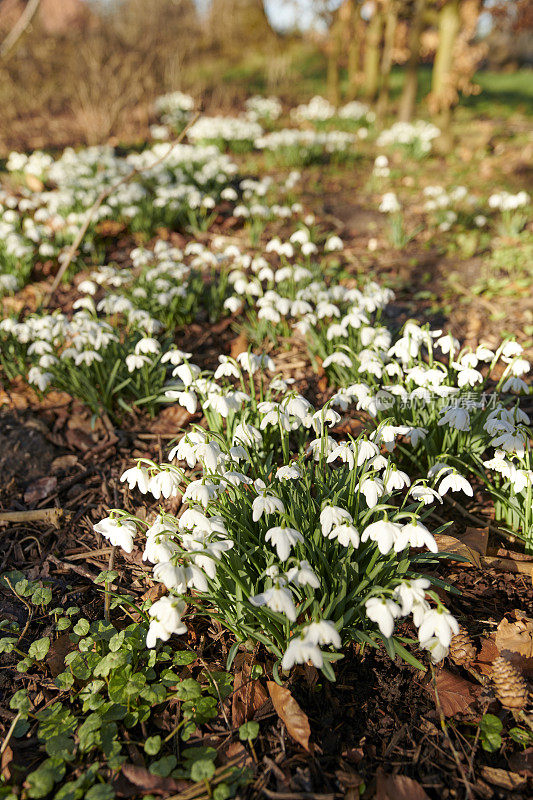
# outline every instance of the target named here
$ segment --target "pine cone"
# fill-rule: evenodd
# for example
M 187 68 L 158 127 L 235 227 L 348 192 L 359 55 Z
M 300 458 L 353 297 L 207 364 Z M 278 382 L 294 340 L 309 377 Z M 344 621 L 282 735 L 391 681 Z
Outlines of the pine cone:
M 458 633 L 452 637 L 449 649 L 449 657 L 454 663 L 460 666 L 469 666 L 476 659 L 476 650 L 467 631 L 461 626 Z
M 528 687 L 526 682 L 516 667 L 504 658 L 500 656 L 493 662 L 492 669 L 492 679 L 497 697 L 505 708 L 518 709 L 526 706 L 528 698 Z

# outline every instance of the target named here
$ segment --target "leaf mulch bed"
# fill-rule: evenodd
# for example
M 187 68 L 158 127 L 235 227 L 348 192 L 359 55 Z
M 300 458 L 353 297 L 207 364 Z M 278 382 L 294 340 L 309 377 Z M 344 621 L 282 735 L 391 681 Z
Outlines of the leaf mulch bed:
M 235 729 L 248 717 L 261 722 L 260 737 L 255 743 L 256 763 L 237 741 L 227 749 L 228 727 L 223 716 L 203 728 L 203 742 L 224 750 L 227 756 L 242 754 L 255 776 L 245 796 L 290 800 L 302 798 L 357 798 L 364 782 L 363 797 L 396 800 L 403 798 L 530 798 L 531 754 L 513 743 L 492 754 L 484 751 L 475 735 L 479 718 L 488 711 L 500 715 L 507 730 L 516 722 L 466 670 L 448 663 L 437 672 L 437 705 L 431 672 L 425 675 L 402 663 L 392 663 L 385 652 L 352 648 L 338 664 L 336 685 L 321 680 L 313 667 L 295 669 L 289 689 L 296 708 L 281 704 L 276 711 L 264 680 L 249 681 L 250 663 L 245 655 L 235 664 L 236 684 L 226 715 Z M 67 600 L 80 606 L 87 619 L 102 617 L 102 599 L 92 580 L 108 563 L 108 553 L 96 540 L 91 524 L 103 517 L 109 504 L 139 512 L 134 498 L 117 478 L 135 454 L 158 456 L 167 449 L 167 439 L 157 432 L 160 419 L 151 423 L 152 430 L 109 431 L 102 425 L 92 429 L 89 415 L 74 402 L 46 409 L 3 410 L 0 415 L 0 485 L 3 511 L 37 510 L 56 506 L 63 509 L 63 517 L 51 523 L 26 521 L 1 525 L 0 558 L 1 569 L 20 569 L 32 580 L 43 580 Z M 513 625 L 512 609 L 520 609 L 514 618 L 533 614 L 531 577 L 454 564 L 441 571 L 462 594 L 446 597 L 452 611 L 472 636 L 480 655 L 474 667 L 483 676 L 485 654 L 493 661 L 494 636 L 505 612 Z M 9 700 L 14 691 L 31 682 L 31 689 L 48 700 L 53 697 L 48 671 L 29 677 L 17 673 L 10 659 L 0 673 L 0 724 L 6 731 L 10 723 Z M 221 669 L 231 642 L 202 621 L 190 631 L 191 643 L 207 664 Z M 142 595 L 150 583 L 145 576 L 139 550 L 116 559 L 117 582 Z M 115 787 L 119 796 L 138 797 L 152 790 L 140 765 Z M 13 594 L 0 590 L 1 616 L 25 626 L 26 611 Z M 14 760 L 28 758 L 28 743 L 11 741 Z M 164 421 L 176 434 L 184 418 Z M 34 629 L 33 623 L 25 634 L 29 642 Z M 254 663 L 261 663 L 264 654 L 257 652 Z

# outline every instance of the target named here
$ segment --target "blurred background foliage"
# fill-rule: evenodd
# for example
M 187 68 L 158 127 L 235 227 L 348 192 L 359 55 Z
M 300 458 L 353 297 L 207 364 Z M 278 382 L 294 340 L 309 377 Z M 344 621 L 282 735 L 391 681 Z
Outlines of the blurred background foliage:
M 320 92 L 336 104 L 359 98 L 376 102 L 378 116 L 393 113 L 401 119 L 432 115 L 443 126 L 458 103 L 474 106 L 478 113 L 490 113 L 495 106 L 531 110 L 533 95 L 533 6 L 530 0 L 377 0 L 333 2 L 321 0 L 203 0 L 108 0 L 101 2 L 78 0 L 0 0 L 0 147 L 2 151 L 135 139 L 147 135 L 155 96 L 178 88 L 193 94 L 203 109 L 232 112 L 249 93 L 274 94 L 293 104 Z

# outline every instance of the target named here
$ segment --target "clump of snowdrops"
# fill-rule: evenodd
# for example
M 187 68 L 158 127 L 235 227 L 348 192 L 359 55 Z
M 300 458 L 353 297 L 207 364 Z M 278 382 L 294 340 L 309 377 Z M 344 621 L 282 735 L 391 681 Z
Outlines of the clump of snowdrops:
M 408 638 L 396 629 L 397 621 L 411 615 L 418 632 L 418 644 L 437 661 L 444 657 L 457 625 L 420 569 L 436 558 L 437 544 L 425 523 L 425 482 L 413 483 L 366 436 L 341 441 L 332 430 L 341 418 L 328 404 L 318 410 L 279 378 L 266 379 L 265 371 L 275 367 L 267 357 L 248 352 L 235 361 L 223 356 L 216 374 L 208 379 L 193 363 L 183 364 L 179 371 L 184 393 L 201 395 L 208 428 L 193 428 L 180 439 L 163 465 L 142 458 L 121 476 L 131 488 L 159 499 L 181 496 L 184 509 L 177 518 L 161 507 L 156 518 L 147 523 L 115 508 L 94 530 L 130 553 L 137 538 L 145 537 L 144 559 L 153 564 L 154 578 L 164 584 L 169 594 L 153 604 L 147 642 L 150 647 L 184 631 L 182 619 L 187 604 L 218 621 L 236 637 L 228 659 L 230 664 L 239 646 L 261 642 L 274 657 L 274 676 L 298 663 L 311 662 L 333 681 L 332 663 L 343 656 L 341 650 L 353 641 L 374 646 L 383 643 L 390 654 L 420 665 L 405 646 Z M 231 378 L 237 383 L 233 390 L 225 383 Z M 184 404 L 188 398 L 175 394 L 175 399 Z M 225 379 L 216 390 L 217 377 Z
M 530 418 L 519 406 L 519 397 L 530 393 L 526 378 L 531 366 L 523 356 L 522 347 L 512 339 L 505 340 L 494 350 L 482 344 L 474 349 L 461 346 L 453 336 L 409 321 L 394 341 L 389 329 L 360 321 L 354 335 L 352 317 L 347 315 L 325 329 L 315 328 L 312 334 L 315 340 L 320 339 L 321 353 L 328 353 L 322 364 L 331 379 L 339 388 L 331 405 L 344 409 L 355 407 L 381 426 L 380 439 L 400 464 L 435 480 L 440 498 L 451 491 L 473 497 L 472 481 L 481 480 L 495 501 L 496 518 L 524 539 L 528 548 L 533 547 L 533 532 L 531 522 L 531 441 Z

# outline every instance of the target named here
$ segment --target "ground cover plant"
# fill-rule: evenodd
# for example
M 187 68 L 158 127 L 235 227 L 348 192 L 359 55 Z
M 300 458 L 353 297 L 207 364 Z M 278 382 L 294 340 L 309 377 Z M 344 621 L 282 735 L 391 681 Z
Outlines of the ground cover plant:
M 79 798 L 378 797 L 482 797 L 527 796 L 533 731 L 527 700 L 531 673 L 533 513 L 530 362 L 533 330 L 524 295 L 532 283 L 523 262 L 531 226 L 529 193 L 503 170 L 493 147 L 484 151 L 491 177 L 480 182 L 477 162 L 448 155 L 444 172 L 438 146 L 440 131 L 433 123 L 380 121 L 372 106 L 358 101 L 335 104 L 318 95 L 290 107 L 276 97 L 251 96 L 235 113 L 202 114 L 186 132 L 189 143 L 170 144 L 195 117 L 194 98 L 174 91 L 156 101 L 152 140 L 126 153 L 106 147 L 10 154 L 1 197 L 3 318 L 0 322 L 2 490 L 2 566 L 0 571 L 3 741 L 0 798 Z M 99 206 L 58 289 L 32 292 L 44 258 L 56 272 L 100 193 L 134 169 L 137 173 Z M 516 321 L 504 322 L 483 277 L 489 268 L 515 273 Z M 514 158 L 523 144 L 519 134 L 506 145 Z

